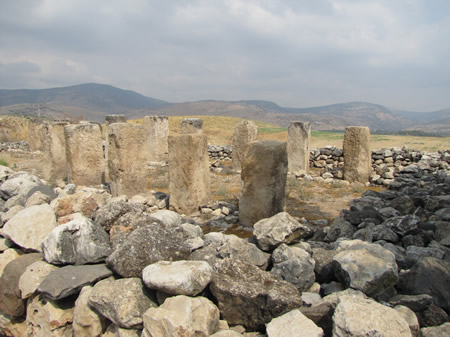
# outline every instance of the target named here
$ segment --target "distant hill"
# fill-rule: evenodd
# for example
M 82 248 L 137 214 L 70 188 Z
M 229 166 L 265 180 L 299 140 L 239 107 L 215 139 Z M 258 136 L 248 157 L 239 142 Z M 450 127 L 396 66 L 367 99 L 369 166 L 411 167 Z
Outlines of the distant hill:
M 272 101 L 256 100 L 224 101 L 206 100 L 192 102 L 172 103 L 142 95 L 130 90 L 123 90 L 109 85 L 89 83 L 66 87 L 35 90 L 22 89 L 16 90 L 0 90 L 0 114 L 50 118 L 52 119 L 69 118 L 84 119 L 102 122 L 107 114 L 124 114 L 129 118 L 138 118 L 148 115 L 164 114 L 170 116 L 199 115 L 212 115 L 236 117 L 257 120 L 286 127 L 293 121 L 310 121 L 314 130 L 343 130 L 346 126 L 355 125 L 367 126 L 372 130 L 384 130 L 393 132 L 403 130 L 419 130 L 427 132 L 437 132 L 450 136 L 450 108 L 433 112 L 413 112 L 391 109 L 381 105 L 364 102 L 353 102 L 306 108 L 282 107 Z
M 31 90 L 27 89 L 9 90 L 0 90 L 0 106 L 6 106 L 22 104 L 35 104 L 40 103 L 57 110 L 61 110 L 70 114 L 72 110 L 81 111 L 87 114 L 85 118 L 98 121 L 103 121 L 106 114 L 123 114 L 132 109 L 149 108 L 157 108 L 169 105 L 169 103 L 164 101 L 149 97 L 144 96 L 133 91 L 120 89 L 109 85 L 90 83 L 66 87 Z

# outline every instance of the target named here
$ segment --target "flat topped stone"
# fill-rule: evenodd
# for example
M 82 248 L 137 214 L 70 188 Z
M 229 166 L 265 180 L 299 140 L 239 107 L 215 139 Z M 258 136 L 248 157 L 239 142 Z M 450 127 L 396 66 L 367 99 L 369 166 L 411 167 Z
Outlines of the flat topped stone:
M 80 291 L 82 287 L 92 284 L 99 280 L 112 276 L 112 271 L 104 264 L 98 264 L 96 265 L 66 266 L 53 271 L 42 282 L 39 287 L 38 290 L 50 299 L 55 300 L 61 299 L 67 297 Z
M 203 132 L 203 120 L 198 118 L 186 118 L 188 119 L 183 119 L 180 125 L 180 129 L 182 134 L 191 133 L 198 133 Z

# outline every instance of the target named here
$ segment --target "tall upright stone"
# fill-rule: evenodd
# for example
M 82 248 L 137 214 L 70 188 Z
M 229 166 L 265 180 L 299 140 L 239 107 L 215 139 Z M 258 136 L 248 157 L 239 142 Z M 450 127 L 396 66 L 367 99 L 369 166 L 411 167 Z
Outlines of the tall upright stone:
M 288 140 L 287 144 L 288 160 L 288 172 L 295 174 L 304 174 L 308 173 L 309 169 L 310 146 L 311 130 L 311 126 L 309 122 L 303 122 L 295 121 L 290 124 L 288 130 Z
M 64 130 L 66 145 L 67 171 L 68 182 L 78 185 L 91 186 L 102 184 L 104 179 L 104 170 L 105 166 L 102 142 L 102 132 L 100 124 L 83 122 L 79 124 L 65 125 Z
M 127 120 L 125 115 L 121 114 L 113 114 L 109 115 L 105 115 L 105 122 L 107 128 L 110 124 L 117 123 L 126 123 Z M 106 182 L 110 182 L 108 163 L 108 151 L 109 153 L 108 146 L 109 142 L 108 137 L 108 132 L 106 132 L 105 137 L 105 146 L 104 150 L 105 162 L 105 180 Z
M 45 138 L 45 125 L 46 124 L 41 121 L 34 120 L 30 120 L 28 128 L 28 139 L 29 147 L 30 151 L 42 151 L 43 149 L 43 142 Z
M 264 140 L 250 143 L 244 159 L 242 163 L 241 178 L 241 190 L 239 204 L 239 215 L 241 225 L 251 227 L 259 220 L 270 217 L 284 210 L 285 204 L 285 190 L 287 175 L 288 160 L 287 156 L 286 143 L 284 142 Z
M 111 192 L 113 196 L 116 196 L 124 194 L 131 197 L 137 194 L 146 192 L 146 188 L 149 184 L 151 179 L 148 163 L 150 161 L 152 144 L 146 127 L 141 125 L 124 123 L 115 123 L 108 125 L 107 130 L 108 148 L 108 160 L 107 164 L 111 185 Z
M 239 171 L 241 170 L 241 164 L 244 158 L 249 143 L 257 140 L 258 128 L 256 124 L 252 121 L 245 120 L 238 123 L 235 128 L 233 137 L 233 141 L 232 166 L 234 170 Z
M 198 211 L 199 206 L 204 205 L 209 201 L 210 193 L 209 159 L 208 154 L 207 137 L 203 134 L 184 134 L 176 136 L 169 136 L 169 181 L 170 207 L 177 211 L 188 215 Z
M 168 156 L 168 147 L 169 125 L 168 116 L 144 116 L 144 126 L 147 130 L 149 140 L 150 144 L 150 161 L 155 162 L 167 162 Z
M 198 133 L 202 133 L 203 131 L 203 120 L 199 118 L 185 118 L 187 119 L 183 119 L 180 125 L 180 130 L 182 134 Z
M 370 134 L 369 127 L 351 126 L 345 129 L 343 146 L 344 156 L 344 179 L 350 182 L 357 182 L 364 183 L 368 182 L 371 170 Z
M 41 130 L 45 132 L 45 136 L 42 142 L 42 148 L 44 155 L 43 170 L 44 178 L 51 183 L 55 183 L 59 180 L 65 179 L 67 175 L 67 171 L 66 150 L 64 129 L 68 122 L 57 122 L 55 123 L 50 123 L 44 124 Z

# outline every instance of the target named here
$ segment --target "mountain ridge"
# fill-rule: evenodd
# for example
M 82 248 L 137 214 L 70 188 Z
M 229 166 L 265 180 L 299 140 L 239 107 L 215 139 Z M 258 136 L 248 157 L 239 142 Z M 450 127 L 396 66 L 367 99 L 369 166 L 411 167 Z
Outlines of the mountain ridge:
M 169 116 L 184 115 L 224 115 L 264 121 L 282 126 L 288 126 L 292 121 L 299 120 L 311 122 L 313 130 L 341 130 L 350 125 L 363 125 L 375 130 L 397 131 L 404 130 L 417 130 L 450 134 L 450 108 L 427 113 L 415 112 L 408 113 L 404 110 L 391 109 L 379 104 L 358 101 L 303 108 L 289 107 L 283 107 L 274 102 L 265 100 L 238 100 L 234 101 L 216 100 L 205 100 L 189 102 L 174 103 L 142 95 L 134 91 L 121 89 L 105 84 L 88 83 L 65 87 L 42 89 L 0 89 L 0 114 L 11 114 L 29 116 L 44 115 L 48 112 L 49 118 L 54 119 L 59 114 L 65 118 L 69 116 L 81 116 L 85 119 L 102 122 L 107 114 L 124 114 L 129 118 L 135 118 L 147 115 L 164 114 Z

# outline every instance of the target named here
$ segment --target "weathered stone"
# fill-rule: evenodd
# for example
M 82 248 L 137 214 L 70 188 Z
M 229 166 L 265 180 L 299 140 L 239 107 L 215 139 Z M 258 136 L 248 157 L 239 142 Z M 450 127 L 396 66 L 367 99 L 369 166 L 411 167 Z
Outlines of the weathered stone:
M 64 128 L 67 123 L 61 122 L 55 123 L 47 123 L 44 128 L 45 136 L 42 145 L 42 150 L 44 155 L 43 166 L 43 178 L 53 184 L 59 180 L 66 178 L 67 174 L 66 149 L 65 142 Z
M 164 228 L 158 224 L 154 223 L 139 227 L 128 235 L 125 241 L 117 247 L 107 259 L 107 263 L 115 272 L 124 277 L 141 277 L 143 268 L 151 264 L 160 261 L 167 261 L 186 260 L 191 251 L 185 240 L 186 238 L 181 228 Z
M 111 323 L 106 330 L 102 337 L 143 337 L 141 336 L 142 332 L 142 328 L 134 329 L 125 329 L 120 327 L 113 323 Z
M 100 315 L 95 311 L 90 308 L 88 304 L 88 300 L 93 288 L 90 286 L 86 286 L 82 288 L 80 293 L 75 303 L 73 314 L 73 331 L 75 337 L 100 337 L 103 331 L 106 324 L 106 320 Z
M 54 228 L 42 244 L 42 248 L 44 255 L 46 261 L 53 264 L 72 264 L 79 265 L 104 261 L 111 251 L 108 233 L 99 225 L 84 217 L 80 217 L 76 219 Z
M 332 266 L 332 260 L 335 254 L 336 254 L 335 250 L 330 250 L 323 248 L 312 248 L 312 256 L 315 262 L 315 272 L 317 281 L 321 283 L 328 283 L 334 280 L 334 272 Z
M 334 310 L 334 306 L 326 302 L 324 302 L 317 305 L 310 307 L 305 307 L 303 306 L 298 309 L 304 315 L 315 323 L 319 327 L 324 331 L 325 336 L 331 336 L 332 328 L 333 324 L 332 317 Z
M 48 204 L 50 203 L 52 199 L 50 196 L 39 191 L 36 191 L 29 197 L 25 204 L 25 208 L 29 208 L 29 207 L 37 205 Z
M 205 235 L 204 238 L 205 243 L 203 248 L 193 251 L 189 258 L 191 260 L 200 260 L 208 262 L 213 267 L 225 258 L 239 259 L 243 261 L 254 265 L 263 270 L 267 268 L 270 256 L 270 255 L 262 251 L 255 245 L 234 235 L 227 235 L 217 232 L 212 232 Z
M 149 297 L 150 295 L 143 285 L 139 278 L 126 278 L 115 280 L 105 280 L 96 284 L 92 290 L 88 300 L 89 305 L 103 316 L 107 318 L 117 325 L 123 328 L 135 328 L 142 325 L 142 316 L 149 308 L 157 306 L 155 302 Z
M 418 319 L 421 327 L 425 327 L 430 326 L 438 326 L 450 321 L 450 317 L 445 310 L 438 306 L 431 304 L 428 308 L 423 311 L 416 313 Z
M 0 335 L 2 334 L 6 336 L 11 336 L 18 337 L 27 336 L 26 328 L 26 324 L 24 320 L 19 318 L 20 319 L 14 319 L 0 313 Z
M 338 252 L 333 258 L 333 267 L 339 280 L 348 287 L 360 290 L 369 296 L 376 297 L 380 295 L 388 289 L 396 284 L 398 280 L 398 270 L 394 255 L 388 250 L 376 244 L 367 243 L 359 240 L 341 241 L 338 247 Z
M 284 212 L 285 202 L 285 188 L 287 176 L 287 158 L 286 143 L 275 141 L 256 141 L 249 144 L 244 160 L 241 164 L 242 168 L 241 175 L 241 189 L 239 203 L 239 219 L 241 224 L 245 226 L 251 227 L 261 219 L 268 218 L 280 212 Z
M 9 238 L 18 245 L 24 248 L 37 251 L 41 251 L 41 245 L 43 241 L 52 230 L 57 226 L 55 214 L 54 210 L 47 204 L 43 204 L 26 208 L 19 212 L 4 225 L 3 230 L 3 234 Z
M 281 212 L 272 216 L 272 217 L 263 219 L 254 224 L 254 228 L 253 233 L 260 248 L 265 251 L 271 251 L 282 243 L 291 244 L 298 242 L 302 239 L 306 238 L 312 234 L 312 230 L 308 227 L 300 223 L 287 213 L 285 212 Z
M 430 327 L 422 328 L 421 331 L 421 336 L 424 337 L 438 337 L 449 336 L 450 334 L 450 323 L 447 322 L 439 326 Z
M 231 330 L 221 330 L 209 336 L 212 337 L 242 337 L 242 334 L 238 332 Z
M 51 203 L 51 205 L 55 211 L 57 218 L 59 218 L 75 213 L 80 213 L 89 218 L 91 218 L 93 214 L 97 209 L 105 204 L 104 195 L 97 193 L 89 191 L 80 191 L 73 194 L 55 199 Z
M 393 309 L 385 306 L 369 299 L 365 299 L 358 297 L 343 296 L 340 300 L 335 310 L 333 318 L 334 322 L 333 332 L 333 336 L 337 337 L 364 336 L 406 337 L 410 337 L 411 333 L 408 324 L 399 312 Z
M 1 227 L 15 215 L 19 212 L 24 209 L 24 206 L 18 205 L 17 205 L 10 208 L 5 212 L 2 212 L 0 215 L 0 227 Z
M 400 305 L 405 306 L 411 309 L 412 311 L 417 312 L 422 311 L 429 307 L 433 302 L 433 298 L 429 295 L 425 294 L 415 295 L 406 295 L 400 294 L 393 297 L 389 300 L 389 303 L 394 306 Z
M 87 123 L 72 125 L 65 125 L 64 130 L 66 147 L 67 169 L 67 174 L 68 182 L 78 185 L 91 186 L 100 185 L 104 180 L 104 176 L 105 166 L 102 145 L 102 132 L 99 124 Z
M 344 179 L 350 182 L 357 182 L 364 183 L 368 182 L 371 170 L 370 134 L 369 128 L 363 127 L 352 126 L 350 127 L 346 127 L 344 137 L 343 147 L 344 151 Z
M 83 286 L 92 284 L 100 280 L 108 277 L 112 275 L 112 271 L 107 268 L 105 264 L 100 264 L 96 265 L 90 265 L 74 266 L 70 265 L 59 268 L 51 272 L 41 283 L 38 288 L 39 291 L 52 300 L 58 300 L 79 292 Z
M 0 186 L 0 196 L 5 200 L 20 195 L 28 197 L 29 192 L 35 188 L 43 185 L 44 183 L 37 177 L 33 175 L 27 173 L 21 172 L 13 175 Z
M 121 219 L 125 214 L 130 213 L 141 214 L 146 211 L 146 207 L 143 205 L 121 201 L 111 201 L 97 209 L 93 215 L 93 220 L 98 224 L 102 226 L 105 230 L 109 232 L 113 226 L 118 225 L 125 225 Z
M 27 331 L 27 336 L 44 337 L 67 337 L 72 336 L 73 307 L 73 303 L 71 300 L 55 301 L 45 299 L 38 295 L 37 295 L 29 301 L 27 309 L 27 315 L 26 319 Z
M 303 174 L 307 174 L 309 171 L 310 143 L 311 133 L 311 124 L 308 122 L 300 122 L 293 122 L 289 125 L 288 132 L 287 152 L 288 154 L 288 172 L 298 175 Z
M 21 294 L 21 298 L 25 299 L 33 295 L 38 288 L 40 284 L 51 272 L 57 268 L 57 267 L 50 264 L 44 261 L 36 261 L 27 267 L 19 279 L 18 286 Z
M 271 273 L 278 276 L 282 279 L 294 284 L 300 292 L 305 291 L 311 287 L 315 279 L 314 269 L 315 263 L 312 257 L 307 252 L 300 248 L 294 247 L 290 247 L 285 244 L 281 244 L 272 254 L 272 258 L 273 268 L 271 269 Z
M 187 134 L 178 136 L 169 136 L 169 181 L 170 207 L 180 213 L 191 214 L 197 211 L 201 205 L 207 204 L 209 200 L 210 192 L 209 159 L 208 160 L 207 141 L 206 135 L 201 134 Z
M 193 298 L 181 295 L 169 298 L 158 308 L 151 308 L 146 311 L 143 317 L 144 325 L 143 337 L 163 337 L 167 336 L 180 337 L 206 337 L 210 336 L 216 332 L 219 324 L 219 310 L 211 301 L 203 297 L 197 297 Z
M 415 337 L 419 336 L 420 332 L 420 328 L 419 323 L 417 317 L 414 312 L 410 309 L 408 307 L 399 305 L 394 307 L 395 310 L 400 313 L 405 320 L 408 324 L 410 328 L 411 334 L 414 337 Z
M 25 311 L 25 302 L 21 297 L 20 290 L 18 286 L 20 278 L 28 266 L 42 258 L 42 254 L 37 253 L 27 254 L 17 257 L 6 266 L 2 275 L 0 278 L 0 313 L 14 318 L 22 316 Z
M 323 330 L 316 325 L 313 321 L 308 318 L 298 310 L 293 310 L 289 312 L 271 320 L 267 325 L 266 331 L 268 337 L 284 337 L 288 336 L 305 337 L 320 337 L 324 336 Z
M 212 277 L 213 269 L 207 262 L 201 261 L 176 261 L 172 262 L 164 261 L 159 261 L 144 268 L 142 275 L 143 282 L 148 288 L 160 291 L 173 295 L 180 295 L 195 296 L 201 292 L 210 282 Z
M 0 237 L 0 253 L 4 253 L 3 252 L 10 248 L 14 246 L 14 244 L 10 239 L 2 237 Z M 2 269 L 2 264 L 0 261 L 0 275 L 1 277 Z M 0 255 L 1 257 L 1 254 Z M 1 258 L 0 259 L 1 261 Z
M 402 216 L 394 217 L 387 219 L 382 225 L 387 227 L 392 230 L 397 234 L 401 236 L 408 234 L 417 230 L 420 219 L 414 215 L 408 215 Z
M 217 300 L 222 317 L 227 320 L 230 325 L 243 325 L 247 328 L 254 331 L 264 328 L 264 324 L 269 322 L 274 318 L 293 309 L 298 307 L 302 304 L 300 295 L 295 286 L 290 283 L 278 279 L 269 273 L 262 271 L 255 266 L 238 260 L 226 259 L 222 263 L 213 277 L 213 280 L 210 286 L 212 293 Z
M 168 116 L 144 116 L 144 125 L 149 135 L 149 138 L 151 142 L 151 161 L 156 162 L 166 162 L 168 158 L 168 145 L 169 125 Z
M 256 124 L 252 121 L 245 120 L 238 123 L 234 130 L 232 145 L 233 145 L 232 162 L 232 166 L 234 170 L 239 171 L 241 170 L 241 164 L 244 159 L 245 158 L 249 143 L 257 140 L 258 128 Z
M 127 120 L 125 115 L 121 114 L 112 114 L 110 115 L 106 115 L 105 118 L 105 122 L 106 126 L 107 126 L 114 123 L 126 123 Z
M 199 118 L 186 118 L 181 121 L 180 128 L 180 132 L 183 134 L 202 133 L 203 131 L 203 120 Z
M 181 216 L 177 213 L 173 211 L 167 210 L 160 210 L 155 212 L 151 213 L 151 217 L 161 221 L 161 223 L 167 227 L 176 227 L 181 225 L 182 220 Z
M 450 262 L 432 257 L 424 257 L 419 260 L 410 270 L 406 277 L 402 279 L 402 283 L 399 282 L 399 286 L 402 293 L 413 294 L 427 294 L 432 296 L 435 304 L 448 311 L 450 310 L 450 287 L 448 286 L 450 283 Z
M 1 255 L 0 253 L 0 277 L 2 276 L 4 268 L 8 265 L 8 263 L 20 256 L 20 255 L 24 253 L 20 250 L 12 248 L 8 248 L 10 249 L 6 249 Z
M 145 193 L 151 182 L 151 172 L 148 167 L 148 162 L 152 160 L 152 155 L 151 151 L 153 144 L 146 127 L 141 125 L 122 123 L 115 123 L 108 126 L 107 130 L 108 148 L 108 172 L 111 183 L 111 195 L 116 196 L 124 194 L 129 197 L 141 193 Z

